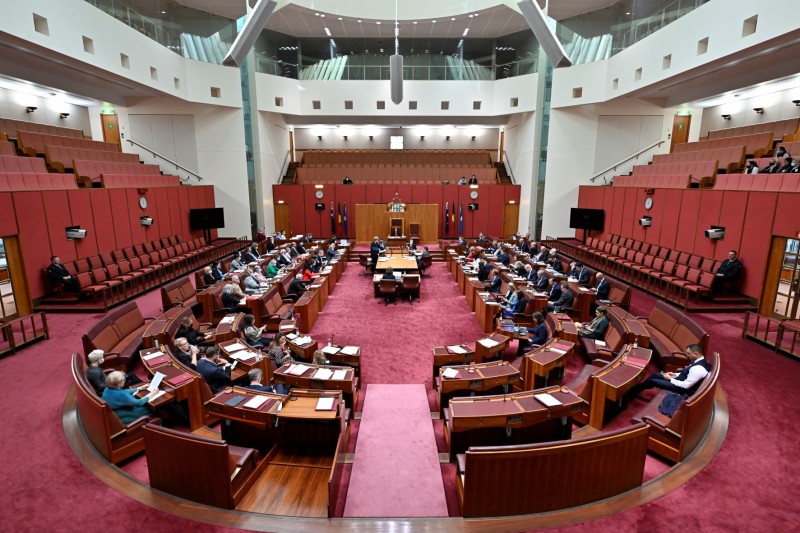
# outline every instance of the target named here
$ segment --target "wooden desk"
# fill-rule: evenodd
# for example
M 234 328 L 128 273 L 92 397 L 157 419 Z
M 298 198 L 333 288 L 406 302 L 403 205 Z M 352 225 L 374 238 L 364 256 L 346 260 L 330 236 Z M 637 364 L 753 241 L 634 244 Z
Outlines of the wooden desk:
M 329 290 L 333 277 L 325 276 L 321 275 L 316 278 L 313 283 L 308 286 L 308 290 L 316 292 L 318 300 L 318 311 L 322 310 L 326 304 L 330 293 Z
M 552 339 L 542 346 L 524 355 L 521 368 L 524 390 L 533 390 L 539 387 L 547 387 L 549 376 L 554 370 L 564 368 L 567 362 L 574 352 L 575 343 L 558 339 Z
M 244 313 L 232 313 L 224 316 L 216 326 L 214 332 L 214 341 L 217 343 L 228 341 L 236 338 L 239 331 L 243 330 L 243 323 Z
M 382 279 L 382 274 L 374 274 L 373 276 L 374 294 L 376 298 L 380 297 L 379 290 L 380 282 Z M 394 277 L 397 284 L 397 294 L 400 295 L 402 291 L 403 278 L 398 277 Z M 408 274 L 404 277 L 413 278 L 417 278 L 420 288 L 421 286 L 421 277 L 417 274 Z M 418 298 L 420 293 L 417 293 Z
M 446 407 L 449 399 L 454 396 L 473 395 L 477 392 L 487 392 L 502 386 L 505 392 L 509 392 L 509 385 L 516 383 L 520 380 L 520 373 L 515 367 L 504 361 L 441 368 L 436 383 L 436 401 L 437 409 L 441 410 Z M 458 372 L 458 376 L 453 378 L 446 378 L 442 375 L 448 368 Z
M 606 418 L 610 411 L 613 403 L 620 403 L 625 393 L 642 380 L 647 367 L 652 357 L 652 350 L 641 347 L 633 349 L 632 345 L 626 345 L 619 353 L 616 358 L 598 372 L 594 373 L 595 380 L 591 395 L 589 417 L 589 425 L 597 429 L 602 429 Z M 625 361 L 630 357 L 644 361 L 643 366 L 639 366 Z
M 362 348 L 350 345 L 348 347 L 357 349 L 356 354 L 348 354 L 342 353 L 342 349 L 346 347 L 346 345 L 332 345 L 331 348 L 335 348 L 337 349 L 336 353 L 324 353 L 328 361 L 333 364 L 350 366 L 356 370 L 356 374 L 359 373 L 361 349 Z
M 316 291 L 306 291 L 298 300 L 294 305 L 295 319 L 298 320 L 300 331 L 305 334 L 310 332 L 316 320 L 319 311 L 317 294 Z
M 319 349 L 319 345 L 318 341 L 312 339 L 312 342 L 304 345 L 300 345 L 294 342 L 295 337 L 289 338 L 291 333 L 286 335 L 287 342 L 287 346 L 294 356 L 299 359 L 310 362 L 312 361 L 314 352 Z
M 395 254 L 390 256 L 384 256 L 389 258 L 387 259 L 379 258 L 378 262 L 376 266 L 376 271 L 381 271 L 385 270 L 389 267 L 396 271 L 415 271 L 419 269 L 416 261 L 416 257 Z
M 475 277 L 469 277 L 466 286 L 466 293 L 465 295 L 468 305 L 472 311 L 476 311 L 476 302 L 479 297 L 477 293 L 485 291 L 485 288 L 482 282 Z
M 568 315 L 559 313 L 552 313 L 548 316 L 552 318 L 556 325 L 555 329 L 552 333 L 562 339 L 570 342 L 577 343 L 578 341 L 578 329 L 573 321 Z
M 344 414 L 344 404 L 341 391 L 318 391 L 296 389 L 292 391 L 284 402 L 283 407 L 277 414 L 279 421 L 296 420 L 328 421 L 331 420 L 342 419 Z M 329 410 L 316 410 L 317 403 L 320 398 L 334 398 L 333 409 Z
M 501 334 L 495 333 L 483 339 L 477 340 L 475 346 L 475 363 L 483 363 L 490 359 L 493 359 L 500 356 L 510 344 L 511 337 Z M 491 344 L 496 343 L 496 345 L 489 347 L 486 346 L 486 340 L 492 341 L 488 343 Z
M 238 361 L 236 368 L 231 371 L 231 381 L 234 382 L 244 378 L 247 373 L 253 369 L 257 369 L 261 370 L 264 377 L 264 383 L 269 383 L 269 378 L 271 374 L 271 365 L 268 358 L 257 351 L 250 348 L 243 342 L 238 339 L 231 339 L 231 340 L 220 342 L 219 346 L 222 356 L 230 362 L 234 360 Z M 244 349 L 233 350 L 237 345 L 245 346 Z
M 475 302 L 476 310 L 476 316 L 481 327 L 484 332 L 487 333 L 494 331 L 495 325 L 495 316 L 502 310 L 502 305 L 494 299 L 494 296 L 485 296 L 480 294 L 476 294 Z
M 583 400 L 566 388 L 553 387 L 534 390 L 507 395 L 451 399 L 445 414 L 444 436 L 452 459 L 457 454 L 465 452 L 470 446 L 496 446 L 537 443 L 571 438 L 572 428 L 572 413 L 580 409 Z M 563 404 L 549 408 L 533 396 L 541 393 L 548 393 Z
M 439 370 L 442 366 L 449 365 L 463 365 L 475 362 L 475 350 L 464 344 L 450 346 L 459 346 L 465 353 L 461 354 L 453 352 L 448 346 L 437 346 L 433 347 L 433 374 L 434 380 L 439 374 Z
M 203 378 L 196 372 L 186 368 L 172 358 L 171 354 L 162 352 L 165 355 L 148 360 L 145 357 L 161 350 L 155 348 L 140 349 L 140 358 L 146 371 L 152 377 L 156 372 L 160 372 L 166 376 L 162 382 L 162 389 L 173 394 L 176 401 L 182 401 L 186 400 L 190 419 L 190 427 L 193 431 L 203 426 L 206 422 L 201 393 L 201 383 Z M 183 378 L 186 373 L 191 378 L 176 386 L 172 386 L 168 381 L 178 378 Z
M 274 428 L 274 424 L 278 410 L 286 398 L 279 394 L 256 391 L 242 387 L 232 387 L 224 390 L 209 400 L 206 405 L 211 412 L 222 418 L 255 426 L 264 430 L 270 430 Z M 247 401 L 259 396 L 268 398 L 266 402 L 258 408 L 249 408 L 244 406 Z M 244 400 L 233 407 L 225 404 L 235 396 L 245 396 Z
M 297 363 L 287 363 L 274 371 L 273 379 L 276 383 L 280 383 L 303 389 L 333 391 L 341 391 L 348 406 L 353 408 L 358 396 L 358 379 L 353 368 L 347 367 L 319 366 L 308 363 L 301 363 L 306 369 L 302 375 L 296 375 L 289 373 L 291 368 L 296 367 Z M 315 377 L 320 370 L 330 370 L 334 372 L 341 370 L 345 371 L 345 377 L 339 380 L 331 378 L 323 379 Z

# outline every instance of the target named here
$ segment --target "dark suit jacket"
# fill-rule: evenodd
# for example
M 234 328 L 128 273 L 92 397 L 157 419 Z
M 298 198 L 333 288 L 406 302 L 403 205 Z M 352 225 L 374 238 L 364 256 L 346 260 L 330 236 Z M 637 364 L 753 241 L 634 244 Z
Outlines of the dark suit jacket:
M 580 272 L 578 279 L 580 284 L 586 286 L 590 285 L 591 278 L 591 274 L 588 268 L 584 267 Z
M 394 273 L 392 273 L 384 272 L 384 273 L 381 279 L 386 280 L 394 280 L 398 279 L 394 276 Z
M 501 289 L 502 284 L 502 280 L 500 276 L 495 276 L 492 281 L 489 287 L 489 292 L 495 293 L 499 293 Z
M 70 275 L 66 268 L 61 264 L 57 264 L 51 263 L 47 268 L 48 277 L 51 283 L 55 285 L 59 285 L 64 283 L 64 277 L 68 277 Z
M 252 251 L 248 249 L 247 251 L 243 253 L 243 260 L 245 263 L 256 262 L 258 261 L 258 256 L 255 255 Z
M 224 274 L 222 272 L 220 268 L 212 268 L 211 272 L 214 279 L 218 281 L 223 279 L 224 278 Z
M 610 293 L 610 285 L 607 280 L 603 279 L 596 287 L 596 295 L 597 299 L 602 300 L 608 300 Z
M 250 384 L 252 385 L 247 386 L 247 388 L 252 390 L 264 392 L 274 392 L 274 390 L 272 386 L 259 385 L 254 385 Z
M 201 358 L 197 364 L 197 370 L 208 384 L 214 394 L 221 392 L 226 387 L 230 384 L 230 367 L 225 367 L 216 364 L 205 358 Z
M 548 334 L 546 325 L 543 323 L 538 325 L 533 328 L 530 340 L 531 343 L 540 345 L 545 343 L 548 339 Z
M 717 274 L 722 276 L 725 280 L 736 280 L 738 277 L 742 267 L 742 263 L 737 259 L 732 260 L 726 259 L 721 265 L 717 271 Z
M 567 290 L 562 290 L 560 297 L 552 303 L 555 311 L 560 312 L 562 308 L 568 307 L 572 307 L 574 299 L 574 295 L 570 289 L 565 289 Z
M 289 295 L 294 295 L 299 296 L 307 290 L 306 286 L 300 280 L 294 279 L 290 284 L 287 291 Z
M 549 282 L 548 278 L 545 275 L 544 277 L 537 279 L 534 285 L 538 290 L 543 291 L 547 290 L 547 289 Z M 538 278 L 538 274 L 537 273 L 537 278 Z
M 586 338 L 602 340 L 609 326 L 609 322 L 607 318 L 603 316 L 603 317 L 594 319 L 589 325 L 593 327 L 590 332 L 588 329 L 582 328 L 579 330 L 579 334 Z
M 510 257 L 508 253 L 501 253 L 498 257 L 499 262 L 506 266 L 508 266 L 510 262 Z
M 552 286 L 549 292 L 548 299 L 551 302 L 555 302 L 560 299 L 562 294 L 562 290 L 560 284 L 556 283 L 556 284 Z

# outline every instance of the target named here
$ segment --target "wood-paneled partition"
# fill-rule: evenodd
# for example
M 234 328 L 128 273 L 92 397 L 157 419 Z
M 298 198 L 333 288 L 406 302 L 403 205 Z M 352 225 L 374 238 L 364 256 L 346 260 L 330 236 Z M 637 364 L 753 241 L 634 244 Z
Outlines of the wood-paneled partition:
M 601 232 L 592 232 L 591 236 L 602 237 L 615 234 L 718 260 L 726 259 L 729 250 L 737 250 L 744 266 L 741 287 L 742 293 L 755 298 L 760 298 L 772 235 L 796 238 L 800 229 L 800 210 L 796 207 L 800 198 L 800 193 L 786 193 L 755 191 L 716 191 L 712 189 L 656 189 L 649 195 L 645 189 L 607 186 L 581 186 L 579 195 L 578 207 L 605 209 L 605 229 Z M 705 237 L 704 231 L 713 225 L 725 227 L 725 239 L 712 240 Z M 646 228 L 637 223 L 644 216 L 652 216 L 652 225 Z M 651 210 L 645 209 L 644 202 L 648 195 L 654 199 Z M 583 231 L 578 230 L 575 235 L 582 239 Z
M 404 212 L 389 212 L 386 204 L 356 204 L 356 242 L 361 243 L 370 242 L 375 235 L 385 239 L 389 234 L 390 219 L 397 218 L 403 220 L 404 235 L 409 236 L 409 223 L 420 223 L 420 242 L 425 243 L 435 243 L 438 239 L 438 227 L 437 220 L 438 204 L 408 204 Z
M 191 232 L 189 228 L 189 209 L 215 206 L 213 186 L 153 187 L 141 194 L 139 189 L 83 189 L 64 191 L 28 191 L 0 193 L 0 237 L 18 235 L 30 291 L 31 298 L 35 299 L 45 295 L 47 288 L 43 270 L 48 264 L 52 255 L 57 255 L 65 262 L 91 256 L 173 235 L 182 235 L 184 239 L 202 237 L 202 232 Z M 74 225 L 87 230 L 86 239 L 66 240 L 65 227 Z M 152 216 L 153 224 L 146 227 L 139 224 L 142 215 Z M 140 208 L 140 196 L 145 196 L 148 203 L 146 209 Z

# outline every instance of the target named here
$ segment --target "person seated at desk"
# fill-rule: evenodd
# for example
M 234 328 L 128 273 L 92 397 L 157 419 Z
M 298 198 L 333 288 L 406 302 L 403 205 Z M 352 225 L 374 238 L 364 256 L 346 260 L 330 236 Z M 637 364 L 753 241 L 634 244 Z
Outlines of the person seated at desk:
M 520 253 L 529 253 L 530 251 L 530 242 L 524 239 L 520 239 L 518 242 L 518 246 Z
M 257 263 L 253 263 L 247 266 L 251 268 L 253 278 L 260 284 L 266 284 L 268 281 L 262 270 L 260 265 Z
M 313 354 L 312 363 L 318 366 L 324 366 L 330 363 L 326 358 L 324 352 L 321 350 L 315 350 Z
M 580 261 L 575 262 L 575 267 L 578 272 L 578 276 L 575 276 L 579 284 L 583 286 L 589 286 L 591 283 L 591 271 Z
M 244 269 L 245 263 L 242 259 L 242 253 L 237 251 L 238 252 L 234 252 L 233 259 L 230 264 L 230 271 L 240 271 Z
M 232 365 L 226 360 L 220 357 L 219 350 L 216 346 L 207 349 L 203 356 L 197 363 L 197 370 L 201 375 L 209 386 L 214 394 L 217 394 L 231 384 L 231 373 Z
M 212 266 L 207 266 L 203 268 L 203 282 L 206 286 L 212 285 L 217 282 L 212 273 Z
M 339 252 L 335 250 L 335 245 L 331 244 L 328 248 L 326 252 L 326 257 L 328 261 L 332 260 L 337 257 L 339 256 Z
M 532 316 L 534 326 L 530 332 L 530 338 L 529 340 L 530 344 L 540 346 L 544 344 L 548 341 L 548 332 L 543 314 L 539 312 L 535 312 Z
M 529 264 L 525 264 L 523 267 L 523 276 L 527 282 L 534 283 L 537 278 L 537 272 L 533 270 L 533 266 Z
M 466 259 L 469 261 L 473 261 L 474 260 L 478 257 L 479 251 L 476 247 L 472 246 L 470 246 L 466 255 Z
M 556 285 L 560 285 L 560 293 L 557 299 L 547 304 L 548 311 L 560 313 L 563 309 L 572 307 L 574 299 L 574 295 L 570 289 L 566 279 L 562 279 L 560 283 L 556 283 Z
M 321 271 L 323 267 L 327 264 L 328 260 L 327 257 L 321 247 L 316 250 L 315 272 Z
M 527 303 L 522 290 L 516 290 L 512 296 L 508 300 L 508 305 L 504 307 L 502 313 L 504 318 L 511 318 L 518 313 L 524 313 Z
M 467 180 L 465 176 L 462 176 L 462 178 L 458 180 L 457 185 L 465 185 L 467 184 Z
M 259 260 L 260 256 L 258 249 L 258 244 L 254 242 L 247 250 L 243 253 L 242 258 L 245 263 L 257 262 Z
M 542 292 L 546 292 L 551 281 L 547 278 L 545 269 L 539 269 L 536 274 L 536 280 L 534 283 L 534 288 L 538 291 Z
M 416 250 L 417 248 L 415 243 L 413 239 L 412 238 L 406 246 L 407 250 L 410 252 L 412 252 Z
M 273 238 L 271 237 L 267 237 L 265 245 L 265 249 L 267 253 L 272 252 L 275 248 L 276 246 Z
M 245 388 L 261 392 L 269 392 L 271 393 L 275 391 L 272 386 L 266 386 L 262 384 L 263 376 L 263 372 L 257 368 L 252 368 L 248 373 L 248 379 L 250 384 Z
M 471 185 L 476 185 L 478 184 L 478 180 L 476 176 L 477 175 L 472 175 L 468 182 Z
M 174 338 L 185 338 L 191 345 L 199 345 L 209 340 L 214 334 L 210 332 L 208 333 L 202 333 L 195 329 L 191 318 L 186 315 L 181 321 Z
M 479 232 L 479 235 L 477 239 L 476 240 L 477 243 L 481 244 L 490 242 L 488 238 L 481 232 Z
M 516 292 L 517 292 L 515 284 L 511 282 L 507 284 L 507 290 L 505 294 L 499 298 L 503 302 L 507 304 L 513 304 L 516 300 Z
M 466 248 L 469 245 L 463 236 L 459 236 L 456 246 L 462 246 Z
M 536 254 L 533 258 L 535 262 L 543 263 L 547 263 L 549 259 L 549 251 L 546 247 L 542 246 L 538 254 Z
M 749 160 L 747 163 L 744 173 L 745 174 L 759 174 L 760 171 L 756 161 L 754 160 Z
M 197 346 L 191 345 L 187 339 L 183 337 L 178 337 L 174 339 L 174 350 L 173 354 L 176 359 L 185 366 L 195 370 L 197 363 L 197 356 L 200 350 Z
M 244 327 L 243 332 L 245 340 L 251 347 L 260 348 L 264 348 L 268 343 L 268 339 L 263 337 L 266 325 L 259 328 L 255 326 L 255 317 L 251 314 L 246 314 L 244 317 Z
M 311 243 L 313 242 L 313 238 L 311 233 L 310 232 L 306 234 L 305 233 L 303 240 L 303 242 L 307 243 Z
M 485 251 L 488 254 L 496 255 L 497 254 L 499 249 L 499 245 L 497 240 L 493 240 L 490 246 L 487 247 Z
M 246 294 L 254 294 L 258 293 L 263 292 L 264 289 L 260 286 L 259 282 L 254 278 L 252 270 L 249 266 L 245 266 L 245 269 L 243 273 L 243 282 Z
M 303 246 L 302 241 L 301 243 L 297 243 L 297 245 L 293 248 L 295 248 L 299 255 L 303 255 L 307 253 L 307 251 L 305 247 Z
M 507 267 L 510 263 L 510 257 L 505 246 L 502 246 L 498 255 L 497 256 L 499 262 Z
M 743 266 L 741 261 L 738 259 L 736 250 L 730 250 L 728 254 L 728 259 L 722 262 L 715 275 L 712 285 L 712 293 L 720 293 L 726 283 L 734 283 L 737 281 Z
M 539 245 L 536 242 L 528 240 L 529 244 L 529 252 L 528 252 L 530 257 L 533 258 L 541 252 Z
M 595 276 L 596 285 L 592 288 L 595 291 L 597 300 L 608 300 L 610 293 L 611 287 L 609 283 L 605 278 L 604 274 L 598 272 Z
M 118 371 L 113 371 L 106 378 L 106 387 L 102 394 L 102 398 L 111 408 L 123 424 L 127 424 L 136 420 L 141 417 L 152 415 L 154 411 L 148 403 L 159 392 L 158 388 L 141 398 L 136 398 L 134 395 L 141 390 L 146 389 L 146 385 L 133 389 L 126 389 L 122 388 L 126 380 L 126 376 L 124 372 Z
M 106 387 L 107 377 L 101 366 L 104 361 L 104 350 L 97 349 L 90 352 L 87 357 L 89 364 L 85 375 L 87 379 L 92 385 L 99 396 L 101 396 Z M 143 382 L 135 373 L 126 373 L 123 387 L 128 388 Z
M 487 282 L 489 275 L 491 267 L 489 263 L 482 259 L 479 260 L 477 271 L 477 276 L 478 280 L 484 283 Z
M 607 317 L 607 310 L 605 306 L 598 306 L 596 310 L 595 309 L 596 317 L 588 324 L 583 324 L 579 322 L 575 323 L 575 325 L 578 329 L 579 336 L 597 340 L 602 340 L 609 326 L 609 321 Z
M 502 279 L 498 270 L 495 270 L 491 281 L 488 286 L 488 290 L 490 293 L 499 294 L 502 286 Z
M 517 276 L 522 277 L 526 277 L 528 273 L 526 269 L 524 264 L 520 261 L 516 261 L 513 265 L 514 272 Z
M 392 267 L 387 267 L 382 277 L 380 278 L 383 280 L 396 280 L 397 278 L 394 274 Z
M 247 296 L 241 289 L 238 276 L 233 276 L 230 282 L 223 287 L 221 298 L 223 307 L 225 307 L 231 310 L 231 312 L 237 312 L 239 302 Z
M 416 259 L 418 269 L 421 270 L 423 269 L 423 263 L 425 258 L 427 257 L 431 257 L 431 255 L 429 251 L 428 246 L 424 246 L 422 252 Z
M 216 260 L 211 263 L 211 273 L 215 281 L 219 281 L 224 279 L 224 273 L 221 267 L 220 261 Z
M 288 249 L 283 248 L 276 259 L 278 266 L 284 266 L 288 265 L 292 262 L 292 258 L 290 253 Z
M 78 292 L 80 287 L 76 277 L 69 274 L 66 268 L 61 263 L 59 256 L 51 256 L 51 263 L 46 269 L 48 278 L 51 284 L 55 287 L 63 286 L 64 290 L 71 292 Z
M 302 280 L 302 274 L 296 274 L 294 279 L 289 285 L 287 291 L 288 296 L 292 298 L 296 302 L 307 290 L 307 286 Z
M 294 361 L 289 350 L 286 349 L 286 339 L 282 333 L 278 332 L 273 338 L 269 345 L 267 354 L 270 359 L 276 368 L 279 368 L 287 362 L 292 362 Z
M 652 374 L 641 383 L 631 388 L 628 394 L 632 397 L 636 397 L 645 390 L 653 388 L 658 388 L 681 394 L 691 394 L 698 388 L 701 381 L 707 376 L 711 369 L 711 364 L 705 360 L 701 347 L 695 343 L 686 347 L 687 355 L 691 362 L 678 373 L 670 372 L 657 372 Z
M 345 185 L 352 185 L 353 183 L 352 179 L 348 176 L 344 176 L 346 177 L 342 180 L 342 184 Z
M 319 275 L 314 273 L 313 264 L 314 260 L 310 258 L 304 262 L 302 269 L 302 281 L 306 283 L 311 282 Z
M 776 173 L 780 167 L 777 162 L 776 159 L 772 158 L 771 160 L 770 158 L 768 165 L 763 168 L 760 173 L 768 174 L 771 173 Z
M 271 278 L 275 277 L 278 273 L 279 270 L 276 259 L 271 259 L 268 264 L 266 271 L 266 277 Z

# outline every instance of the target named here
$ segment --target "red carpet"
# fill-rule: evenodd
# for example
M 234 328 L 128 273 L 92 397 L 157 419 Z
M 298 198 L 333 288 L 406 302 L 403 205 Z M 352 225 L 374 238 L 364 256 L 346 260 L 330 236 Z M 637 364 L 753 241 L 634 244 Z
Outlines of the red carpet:
M 444 517 L 448 515 L 437 449 L 424 385 L 372 385 L 368 386 L 344 513 L 344 517 Z

